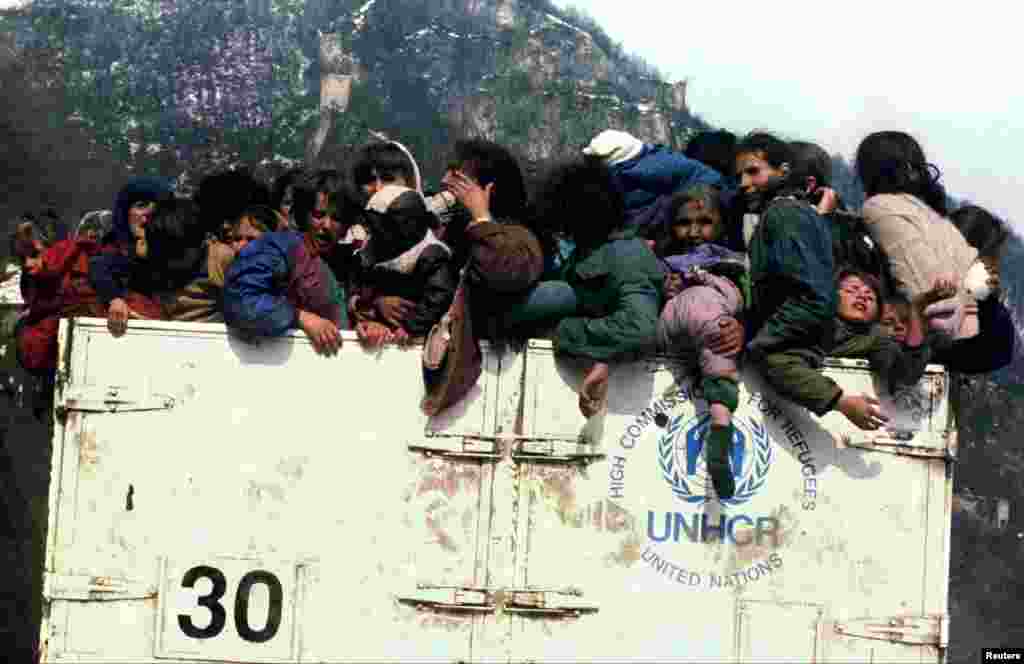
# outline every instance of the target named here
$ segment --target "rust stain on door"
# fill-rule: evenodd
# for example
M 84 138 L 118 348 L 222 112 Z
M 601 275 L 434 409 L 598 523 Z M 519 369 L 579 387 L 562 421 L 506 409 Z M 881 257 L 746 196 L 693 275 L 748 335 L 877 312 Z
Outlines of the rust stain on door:
M 99 461 L 99 447 L 95 433 L 88 431 L 81 431 L 78 436 L 80 464 L 83 470 L 95 468 Z

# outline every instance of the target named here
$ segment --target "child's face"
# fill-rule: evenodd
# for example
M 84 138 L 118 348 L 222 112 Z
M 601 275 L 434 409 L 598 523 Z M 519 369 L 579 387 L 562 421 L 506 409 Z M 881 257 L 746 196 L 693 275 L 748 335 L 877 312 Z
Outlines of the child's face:
M 412 188 L 412 183 L 411 185 L 403 175 L 387 175 L 382 177 L 374 171 L 374 179 L 369 182 L 363 184 L 362 188 L 368 197 L 371 197 L 387 185 L 396 185 L 408 188 Z
M 837 314 L 841 319 L 851 322 L 871 322 L 878 319 L 879 305 L 875 292 L 871 287 L 858 277 L 850 275 L 840 282 L 838 291 L 839 299 Z
M 145 259 L 148 255 L 148 246 L 145 233 L 145 227 L 149 222 L 152 217 L 155 210 L 155 203 L 151 202 L 138 201 L 132 205 L 129 211 L 129 223 L 130 229 L 135 240 L 135 253 L 138 258 Z
M 765 159 L 763 153 L 740 153 L 736 159 L 736 175 L 740 185 L 740 189 L 744 195 L 749 197 L 765 191 L 773 180 L 785 176 L 786 172 L 782 169 L 771 166 Z
M 31 275 L 37 274 L 42 266 L 42 255 L 46 248 L 43 242 L 37 237 L 31 224 L 26 223 L 20 225 L 16 230 L 15 257 L 25 272 Z
M 255 225 L 254 225 L 249 217 L 243 217 L 234 229 L 232 245 L 237 253 L 250 242 L 260 237 L 264 233 Z
M 888 302 L 883 304 L 880 324 L 882 332 L 885 336 L 890 337 L 901 343 L 905 343 L 907 336 L 909 312 L 905 303 L 890 303 Z
M 310 230 L 317 249 L 321 253 L 328 253 L 337 243 L 342 234 L 342 224 L 332 215 L 336 214 L 328 210 L 323 210 L 317 209 L 311 215 L 311 221 Z
M 285 218 L 288 218 L 294 203 L 294 187 L 290 185 L 285 188 L 280 205 L 279 210 Z
M 148 223 L 152 216 L 155 209 L 155 203 L 151 202 L 139 201 L 132 205 L 129 211 L 129 224 L 133 231 L 137 228 L 143 227 Z
M 690 248 L 695 247 L 704 243 L 719 240 L 723 234 L 723 224 L 719 212 L 704 205 L 702 201 L 690 201 L 683 205 L 679 210 L 672 226 L 672 233 L 675 241 Z

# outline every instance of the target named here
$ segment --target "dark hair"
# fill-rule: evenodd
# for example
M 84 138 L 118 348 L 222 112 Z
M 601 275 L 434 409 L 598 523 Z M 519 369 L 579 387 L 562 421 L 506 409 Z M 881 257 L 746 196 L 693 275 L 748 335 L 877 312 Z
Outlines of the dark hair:
M 268 206 L 262 205 L 251 205 L 246 208 L 240 213 L 238 218 L 235 222 L 235 226 L 244 218 L 248 218 L 252 220 L 259 229 L 264 232 L 272 232 L 276 231 L 279 223 L 279 218 L 276 212 Z
M 721 189 L 715 185 L 705 184 L 698 184 L 672 194 L 669 204 L 669 224 L 675 223 L 680 209 L 690 202 L 700 202 L 707 208 L 713 210 L 722 215 Z
M 556 164 L 540 184 L 535 207 L 538 223 L 551 230 L 564 232 L 572 237 L 578 245 L 591 247 L 600 245 L 615 231 L 623 227 L 625 220 L 625 207 L 623 194 L 611 171 L 604 164 L 591 159 L 577 159 Z
M 735 171 L 735 162 L 737 139 L 736 135 L 726 130 L 707 131 L 697 132 L 688 142 L 684 152 L 686 157 L 702 162 L 727 177 L 732 176 Z
M 896 131 L 874 132 L 861 141 L 856 153 L 856 171 L 863 185 L 866 196 L 870 197 L 879 194 L 909 194 L 916 197 L 931 207 L 939 214 L 945 216 L 947 212 L 947 199 L 945 189 L 939 182 L 941 173 L 937 167 L 927 162 L 923 150 L 917 141 L 907 133 Z
M 289 187 L 294 188 L 295 183 L 302 177 L 304 171 L 300 168 L 293 168 L 283 173 L 274 179 L 270 195 L 270 207 L 276 210 L 280 209 Z
M 842 266 L 836 271 L 835 286 L 838 291 L 842 282 L 849 277 L 855 277 L 859 279 L 874 291 L 876 297 L 877 309 L 876 320 L 880 318 L 882 305 L 885 300 L 886 294 L 881 282 L 877 276 L 863 270 L 848 266 Z
M 482 139 L 464 139 L 456 142 L 454 148 L 454 158 L 448 165 L 449 170 L 463 170 L 478 180 L 482 187 L 494 182 L 496 186 L 491 199 L 490 210 L 493 216 L 498 219 L 521 220 L 526 212 L 527 198 L 522 172 L 516 159 L 506 148 L 496 143 Z
M 1007 240 L 1010 234 L 1008 226 L 1000 219 L 983 208 L 973 205 L 965 205 L 952 212 L 949 216 L 950 220 L 960 231 L 968 243 L 979 251 L 979 255 L 985 257 L 995 257 Z
M 160 262 L 178 257 L 187 249 L 201 246 L 205 238 L 204 229 L 200 221 L 199 211 L 195 203 L 186 199 L 168 199 L 157 203 L 151 218 L 145 227 L 146 242 L 148 246 L 150 259 Z
M 254 178 L 251 174 L 244 170 L 228 170 L 207 176 L 199 184 L 194 200 L 198 208 L 199 221 L 205 233 L 219 236 L 224 225 L 234 223 L 243 209 L 252 204 L 270 205 L 270 192 L 267 186 Z
M 741 139 L 737 145 L 735 151 L 736 158 L 742 154 L 760 154 L 768 164 L 774 168 L 780 168 L 785 164 L 792 166 L 793 158 L 793 150 L 790 144 L 768 132 L 757 131 L 748 134 Z
M 370 210 L 365 212 L 365 219 L 370 232 L 370 243 L 373 249 L 373 259 L 377 262 L 390 260 L 407 251 L 423 240 L 431 224 L 433 215 L 428 210 L 422 196 L 414 190 L 410 189 L 398 195 L 389 205 L 385 212 Z
M 385 182 L 392 182 L 398 177 L 404 178 L 408 186 L 415 189 L 415 172 L 408 155 L 398 146 L 392 142 L 373 142 L 363 146 L 356 152 L 355 159 L 352 169 L 352 178 L 355 185 L 361 187 L 373 181 L 378 177 Z
M 792 151 L 791 172 L 790 179 L 795 183 L 803 185 L 809 177 L 814 177 L 817 185 L 821 187 L 831 186 L 832 174 L 832 158 L 822 147 L 814 143 L 802 141 L 791 141 L 790 146 Z
M 309 217 L 316 207 L 317 195 L 321 193 L 328 194 L 330 204 L 331 194 L 336 194 L 345 189 L 344 179 L 341 173 L 333 169 L 323 169 L 301 177 L 295 182 L 293 192 L 293 217 L 299 230 L 305 232 L 309 227 Z
M 887 290 L 883 304 L 905 306 L 911 306 L 912 304 L 911 299 L 904 293 L 896 289 Z

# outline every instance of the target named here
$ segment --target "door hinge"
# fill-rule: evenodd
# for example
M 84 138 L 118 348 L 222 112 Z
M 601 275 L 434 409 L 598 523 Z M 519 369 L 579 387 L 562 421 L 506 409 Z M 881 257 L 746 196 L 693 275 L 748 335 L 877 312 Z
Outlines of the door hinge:
M 397 596 L 397 602 L 415 607 L 418 610 L 426 610 L 485 613 L 494 611 L 496 607 L 488 591 L 481 588 L 465 587 L 434 586 L 418 584 L 416 593 L 411 596 Z
M 597 612 L 599 608 L 582 602 L 582 591 L 574 588 L 562 589 L 491 589 L 479 587 L 435 586 L 419 584 L 415 595 L 397 597 L 399 602 L 424 610 L 487 613 L 498 611 L 513 614 L 553 618 L 574 617 Z
M 489 461 L 495 461 L 502 458 L 504 446 L 500 436 L 441 436 L 428 437 L 408 444 L 409 451 L 420 452 L 429 457 L 437 456 L 447 458 Z
M 522 439 L 513 447 L 512 459 L 519 462 L 570 463 L 586 465 L 603 459 L 606 455 L 602 453 L 594 452 L 592 444 L 581 442 L 547 439 Z
M 45 572 L 43 583 L 43 597 L 49 600 L 82 601 L 104 601 L 143 600 L 157 597 L 157 586 L 138 581 L 104 576 L 82 575 L 69 575 Z
M 948 614 L 923 616 L 894 616 L 887 618 L 859 618 L 836 623 L 834 629 L 836 633 L 846 636 L 886 641 L 911 645 L 925 645 L 946 648 L 948 644 Z
M 171 410 L 175 405 L 175 398 L 169 395 L 153 394 L 141 396 L 130 392 L 127 388 L 115 386 L 71 390 L 65 394 L 55 409 L 57 416 L 63 419 L 70 412 L 107 413 L 148 411 Z
M 906 441 L 913 439 L 913 435 L 885 434 L 866 439 L 855 439 L 849 434 L 843 436 L 842 447 L 855 448 L 887 453 L 896 455 L 923 458 L 937 458 L 952 462 L 957 459 L 957 441 L 955 432 L 945 432 L 941 437 L 944 442 L 943 447 L 933 447 L 910 444 Z
M 573 617 L 595 613 L 599 610 L 597 606 L 585 603 L 582 599 L 582 592 L 574 588 L 557 590 L 517 589 L 503 591 L 502 610 L 506 613 L 525 615 L 535 617 L 550 617 L 554 618 Z
M 408 444 L 408 450 L 431 456 L 488 461 L 502 460 L 508 452 L 513 461 L 518 463 L 527 462 L 588 464 L 605 458 L 606 454 L 590 451 L 594 448 L 590 443 L 547 438 L 538 438 L 519 436 L 512 434 L 499 434 L 495 436 L 433 436 Z

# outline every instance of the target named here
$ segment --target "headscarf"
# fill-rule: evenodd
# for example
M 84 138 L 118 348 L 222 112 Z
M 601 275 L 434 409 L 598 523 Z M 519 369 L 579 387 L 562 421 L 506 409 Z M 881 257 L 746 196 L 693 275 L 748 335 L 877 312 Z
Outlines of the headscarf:
M 154 202 L 172 196 L 174 190 L 172 181 L 168 178 L 145 176 L 138 176 L 130 179 L 120 191 L 117 196 L 113 210 L 112 229 L 115 241 L 119 244 L 134 245 L 135 241 L 129 223 L 129 210 L 136 202 Z

